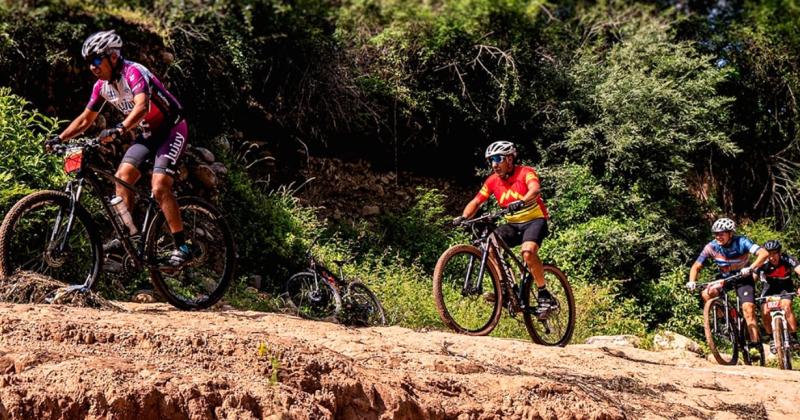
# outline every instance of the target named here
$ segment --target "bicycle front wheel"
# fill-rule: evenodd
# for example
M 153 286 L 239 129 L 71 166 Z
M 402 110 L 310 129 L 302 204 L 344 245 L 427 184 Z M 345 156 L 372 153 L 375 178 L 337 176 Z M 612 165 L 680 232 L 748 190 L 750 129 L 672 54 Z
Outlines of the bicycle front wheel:
M 553 265 L 545 264 L 543 268 L 546 286 L 556 303 L 555 307 L 544 318 L 539 319 L 532 311 L 536 301 L 536 297 L 533 291 L 533 281 L 526 282 L 523 286 L 523 303 L 526 309 L 523 313 L 523 317 L 526 328 L 533 341 L 537 344 L 549 346 L 564 346 L 569 343 L 574 332 L 576 311 L 574 296 L 570 285 L 565 274 L 559 269 Z
M 499 273 L 495 265 L 487 258 L 482 277 L 480 273 L 482 252 L 472 245 L 456 245 L 445 251 L 440 257 L 435 267 L 433 282 L 433 296 L 441 319 L 448 327 L 457 332 L 477 336 L 489 334 L 497 324 L 501 315 L 502 303 Z
M 343 301 L 342 313 L 345 323 L 366 326 L 381 326 L 386 325 L 386 318 L 384 310 L 377 297 L 366 285 L 358 281 L 349 284 L 346 297 Z
M 175 244 L 163 212 L 159 212 L 153 220 L 147 232 L 145 255 L 150 268 L 150 277 L 155 287 L 168 302 L 179 309 L 194 310 L 207 308 L 221 299 L 229 286 L 234 272 L 236 257 L 235 245 L 232 234 L 221 213 L 209 203 L 197 197 L 183 197 L 178 200 L 186 241 L 192 252 L 192 259 L 178 269 L 169 268 L 166 263 L 170 254 L 175 248 Z
M 777 356 L 779 363 L 781 369 L 790 370 L 792 369 L 791 358 L 791 350 L 788 344 L 784 339 L 784 326 L 782 322 L 775 322 L 773 330 L 773 338 L 777 352 Z
M 55 191 L 40 191 L 24 197 L 13 206 L 6 215 L 0 227 L 0 272 L 6 277 L 20 271 L 26 271 L 48 276 L 72 285 L 81 285 L 92 286 L 97 278 L 102 264 L 102 254 L 99 234 L 89 213 L 80 203 L 73 203 L 67 193 Z
M 325 319 L 333 316 L 339 312 L 341 308 L 341 300 L 340 296 L 327 281 L 321 278 L 316 278 L 313 272 L 301 272 L 290 277 L 287 281 L 285 287 L 285 292 L 289 300 L 297 310 L 299 315 L 305 318 L 317 320 Z
M 738 341 L 735 329 L 735 320 L 726 321 L 725 305 L 721 302 L 719 298 L 712 298 L 707 301 L 704 307 L 704 327 L 706 340 L 712 354 L 717 362 L 722 365 L 736 365 L 738 358 Z

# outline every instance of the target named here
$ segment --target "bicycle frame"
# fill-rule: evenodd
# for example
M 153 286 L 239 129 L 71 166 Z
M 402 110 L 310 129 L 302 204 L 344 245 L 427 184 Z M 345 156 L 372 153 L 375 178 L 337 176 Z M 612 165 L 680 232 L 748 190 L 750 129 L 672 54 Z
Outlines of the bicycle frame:
M 523 287 L 518 287 L 514 290 L 515 283 L 511 274 L 509 265 L 513 264 L 520 272 L 520 286 L 524 286 L 526 282 L 533 281 L 526 266 L 514 253 L 512 249 L 498 236 L 493 231 L 489 233 L 488 228 L 484 228 L 479 238 L 473 241 L 482 253 L 478 276 L 478 284 L 472 289 L 469 284 L 473 268 L 471 260 L 467 269 L 462 294 L 466 295 L 482 290 L 482 283 L 487 261 L 490 255 L 494 255 L 499 264 L 502 285 L 503 289 L 510 298 L 507 308 L 512 314 L 526 309 L 523 303 L 522 294 Z M 512 263 L 507 260 L 507 256 L 511 258 Z
M 118 221 L 112 208 L 107 200 L 103 199 L 101 179 L 105 179 L 113 184 L 122 186 L 133 193 L 137 199 L 145 199 L 147 208 L 140 232 L 141 238 L 145 238 L 156 212 L 159 207 L 151 193 L 147 194 L 144 190 L 122 180 L 111 173 L 91 163 L 86 163 L 82 168 L 78 170 L 75 179 L 69 181 L 64 191 L 69 194 L 71 203 L 62 242 L 57 244 L 53 244 L 59 231 L 63 216 L 60 211 L 57 215 L 50 241 L 51 241 L 50 250 L 54 246 L 58 246 L 58 251 L 64 251 L 75 215 L 76 203 L 79 203 L 86 183 L 100 199 L 106 219 L 110 221 L 116 236 L 120 240 L 125 251 L 130 256 L 135 268 L 139 270 L 145 267 L 150 268 L 155 262 L 144 261 L 144 240 L 139 241 L 138 249 L 134 244 L 130 236 L 127 232 L 127 228 Z M 86 281 L 81 287 L 89 288 L 93 286 L 88 277 Z

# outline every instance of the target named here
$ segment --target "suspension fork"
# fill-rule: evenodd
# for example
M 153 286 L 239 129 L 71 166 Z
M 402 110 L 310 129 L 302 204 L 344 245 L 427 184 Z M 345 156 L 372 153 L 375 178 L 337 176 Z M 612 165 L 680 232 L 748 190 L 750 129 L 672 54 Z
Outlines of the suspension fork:
M 75 210 L 80 199 L 83 187 L 83 179 L 69 181 L 65 189 L 70 197 L 70 202 L 67 216 L 67 222 L 61 239 L 59 243 L 54 243 L 60 232 L 60 227 L 65 216 L 62 208 L 59 208 L 55 221 L 49 242 L 51 249 L 56 249 L 59 253 L 65 250 L 67 241 L 74 221 L 75 214 Z
M 491 245 L 488 241 L 481 241 L 480 248 L 482 251 L 478 274 L 477 282 L 473 287 L 470 283 L 471 274 L 474 268 L 473 266 L 475 259 L 470 257 L 464 280 L 464 285 L 462 291 L 462 295 L 467 296 L 477 291 L 482 290 L 482 282 Z

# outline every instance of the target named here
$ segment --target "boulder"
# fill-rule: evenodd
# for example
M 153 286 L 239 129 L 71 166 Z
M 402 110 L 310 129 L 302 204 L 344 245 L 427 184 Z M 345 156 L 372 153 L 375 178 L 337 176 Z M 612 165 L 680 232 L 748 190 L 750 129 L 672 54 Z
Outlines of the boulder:
M 671 331 L 661 331 L 654 336 L 653 341 L 653 347 L 655 351 L 670 350 L 683 350 L 703 355 L 703 352 L 699 344 L 698 344 L 691 339 Z
M 613 335 L 609 336 L 595 336 L 587 338 L 585 342 L 587 344 L 606 346 L 624 346 L 638 348 L 641 346 L 641 340 L 639 337 L 632 335 Z
M 209 150 L 205 148 L 201 147 L 195 147 L 194 150 L 202 159 L 208 163 L 214 163 L 215 161 L 215 157 L 213 153 Z
M 198 180 L 203 186 L 212 191 L 216 190 L 217 182 L 217 178 L 212 168 L 206 165 L 199 165 L 194 169 L 192 174 L 194 178 Z

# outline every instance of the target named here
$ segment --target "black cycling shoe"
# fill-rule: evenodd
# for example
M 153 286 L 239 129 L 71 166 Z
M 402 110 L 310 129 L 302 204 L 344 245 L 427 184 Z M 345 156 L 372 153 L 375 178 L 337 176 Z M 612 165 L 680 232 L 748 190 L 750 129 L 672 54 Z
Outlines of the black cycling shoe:
M 558 305 L 556 301 L 552 296 L 548 290 L 544 289 L 540 289 L 538 293 L 537 300 L 537 305 L 534 312 L 538 319 L 542 320 L 547 318 L 550 313 L 555 309 L 557 309 Z
M 172 251 L 171 255 L 164 261 L 164 265 L 162 268 L 170 270 L 177 270 L 185 266 L 192 258 L 192 252 L 190 248 L 187 244 L 184 244 Z

